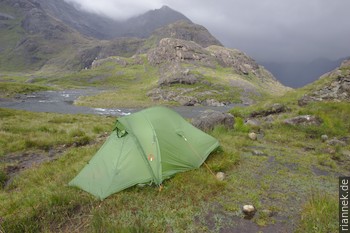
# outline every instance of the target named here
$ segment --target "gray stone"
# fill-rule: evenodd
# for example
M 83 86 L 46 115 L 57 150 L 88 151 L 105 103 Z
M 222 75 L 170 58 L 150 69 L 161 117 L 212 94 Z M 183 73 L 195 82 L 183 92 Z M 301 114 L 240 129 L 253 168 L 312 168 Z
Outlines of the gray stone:
M 322 135 L 321 138 L 322 141 L 324 142 L 328 140 L 328 136 L 326 135 Z
M 259 120 L 255 119 L 247 119 L 245 122 L 245 124 L 250 126 L 257 127 L 261 126 L 261 122 Z
M 252 132 L 248 134 L 248 137 L 252 140 L 257 140 L 257 134 L 253 132 Z
M 337 145 L 344 146 L 346 145 L 346 142 L 343 141 L 336 138 L 332 138 L 334 139 L 327 140 L 327 143 L 328 145 L 337 146 Z
M 232 129 L 234 124 L 234 116 L 229 113 L 225 113 L 217 111 L 209 110 L 207 110 L 197 117 L 192 120 L 192 124 L 196 127 L 202 130 L 206 131 L 214 129 L 215 126 L 219 125 L 223 125 L 228 129 Z
M 216 175 L 217 180 L 222 181 L 224 180 L 226 176 L 225 177 L 225 173 L 221 172 L 218 172 Z
M 252 153 L 253 155 L 258 156 L 267 156 L 264 152 L 257 150 L 253 150 Z
M 225 106 L 225 104 L 214 99 L 207 99 L 201 103 L 205 106 L 211 106 L 218 107 Z
M 256 208 L 252 205 L 244 205 L 242 208 L 242 212 L 246 215 L 251 217 L 255 215 L 254 214 L 256 213 Z
M 263 110 L 251 112 L 250 117 L 265 117 L 270 115 L 283 113 L 289 111 L 289 108 L 282 104 L 276 103 L 271 106 Z
M 285 125 L 286 124 L 293 125 L 320 125 L 322 122 L 318 117 L 310 115 L 302 115 L 295 117 L 284 120 Z

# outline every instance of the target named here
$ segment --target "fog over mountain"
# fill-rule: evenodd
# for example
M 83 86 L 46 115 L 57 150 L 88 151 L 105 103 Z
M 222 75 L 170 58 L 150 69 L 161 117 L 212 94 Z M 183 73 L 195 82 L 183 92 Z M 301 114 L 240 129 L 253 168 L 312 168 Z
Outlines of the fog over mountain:
M 302 86 L 318 78 L 318 75 L 339 65 L 337 60 L 350 56 L 350 17 L 348 13 L 350 6 L 350 0 L 311 0 L 307 1 L 297 0 L 285 0 L 281 1 L 269 0 L 260 1 L 254 0 L 222 0 L 218 1 L 206 0 L 196 0 L 190 1 L 180 0 L 176 1 L 166 0 L 148 0 L 140 2 L 135 0 L 126 1 L 114 0 L 89 1 L 85 0 L 64 0 L 74 4 L 79 9 L 104 15 L 117 20 L 124 20 L 152 9 L 159 8 L 163 5 L 167 5 L 173 9 L 180 12 L 196 23 L 204 26 L 227 47 L 236 48 L 245 52 L 264 65 L 280 80 L 286 85 L 294 87 Z
M 285 0 L 281 1 L 269 0 L 260 1 L 254 0 L 222 0 L 218 1 L 206 0 L 196 0 L 190 1 L 180 0 L 176 1 L 166 0 L 147 0 L 142 2 L 134 0 L 126 1 L 112 0 L 89 1 L 85 0 L 65 0 L 78 4 L 79 8 L 90 11 L 103 14 L 116 19 L 125 19 L 165 5 L 185 15 L 194 22 L 204 26 L 227 47 L 240 49 L 260 61 L 270 62 L 291 61 L 310 61 L 320 58 L 326 58 L 334 60 L 350 55 L 350 17 L 348 11 L 350 7 L 350 0 L 311 0 L 307 1 L 297 0 Z

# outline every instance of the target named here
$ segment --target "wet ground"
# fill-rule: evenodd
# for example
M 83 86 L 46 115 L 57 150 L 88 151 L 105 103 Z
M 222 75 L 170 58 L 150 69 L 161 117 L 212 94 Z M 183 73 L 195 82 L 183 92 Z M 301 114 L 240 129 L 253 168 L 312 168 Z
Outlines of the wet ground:
M 74 105 L 74 101 L 78 99 L 81 96 L 85 96 L 98 94 L 102 90 L 94 89 L 74 89 L 76 90 L 52 91 L 45 91 L 22 95 L 18 95 L 11 99 L 0 99 L 0 107 L 37 112 L 48 112 L 70 114 L 94 114 L 118 116 L 128 115 L 134 112 L 141 110 L 141 108 L 115 108 L 111 109 L 103 108 L 93 108 Z M 200 106 L 185 106 L 171 107 L 177 112 L 185 118 L 192 118 L 197 116 L 206 110 L 209 109 L 225 112 L 235 106 L 231 105 L 229 106 L 218 107 Z

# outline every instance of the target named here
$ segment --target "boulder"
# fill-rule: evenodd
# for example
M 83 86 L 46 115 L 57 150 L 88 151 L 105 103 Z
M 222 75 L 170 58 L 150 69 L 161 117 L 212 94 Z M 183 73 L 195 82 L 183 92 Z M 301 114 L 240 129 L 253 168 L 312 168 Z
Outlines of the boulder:
M 290 125 L 320 125 L 322 122 L 318 117 L 310 115 L 301 115 L 296 117 L 295 117 L 284 120 L 284 123 Z
M 270 115 L 283 113 L 289 111 L 289 108 L 282 104 L 276 103 L 271 106 L 263 110 L 251 112 L 250 117 L 265 117 Z
M 220 111 L 207 110 L 197 117 L 192 120 L 192 124 L 196 127 L 202 130 L 206 131 L 213 130 L 215 126 L 219 125 L 223 125 L 224 126 L 228 129 L 232 129 L 234 124 L 234 117 L 232 114 L 228 113 L 218 112 Z

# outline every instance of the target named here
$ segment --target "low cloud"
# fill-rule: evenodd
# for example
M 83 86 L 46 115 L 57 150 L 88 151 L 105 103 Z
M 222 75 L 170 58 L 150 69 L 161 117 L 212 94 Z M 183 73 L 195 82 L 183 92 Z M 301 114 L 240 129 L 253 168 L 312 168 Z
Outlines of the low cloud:
M 204 26 L 227 47 L 239 49 L 259 60 L 270 61 L 281 61 L 310 60 L 322 57 L 333 59 L 350 56 L 350 18 L 349 14 L 350 0 L 285 0 L 281 1 L 271 0 L 260 1 L 256 0 L 194 0 L 190 1 L 180 0 L 152 0 L 140 1 L 132 0 L 126 1 L 112 0 L 89 1 L 85 0 L 66 0 L 80 5 L 82 9 L 93 12 L 103 14 L 116 19 L 125 19 L 143 13 L 148 10 L 159 8 L 163 5 L 167 5 L 185 15 L 194 22 Z

